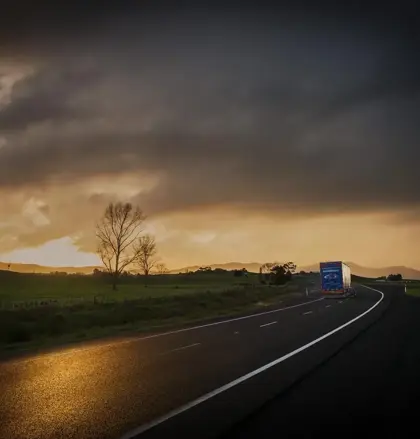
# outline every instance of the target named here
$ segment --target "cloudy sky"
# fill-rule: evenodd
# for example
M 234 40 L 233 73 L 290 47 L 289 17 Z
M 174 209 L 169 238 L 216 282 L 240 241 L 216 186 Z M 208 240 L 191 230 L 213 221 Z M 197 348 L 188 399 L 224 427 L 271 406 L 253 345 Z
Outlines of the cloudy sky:
M 368 265 L 405 264 L 420 268 L 420 34 L 415 1 L 383 2 L 366 1 L 338 2 L 318 1 L 268 2 L 168 1 L 153 0 L 109 2 L 76 0 L 71 2 L 13 0 L 0 13 L 0 260 L 59 265 L 80 265 L 96 263 L 94 225 L 109 201 L 120 200 L 139 204 L 148 216 L 147 230 L 156 234 L 162 258 L 171 267 L 229 261 L 293 260 L 303 265 L 330 258 L 349 260 Z

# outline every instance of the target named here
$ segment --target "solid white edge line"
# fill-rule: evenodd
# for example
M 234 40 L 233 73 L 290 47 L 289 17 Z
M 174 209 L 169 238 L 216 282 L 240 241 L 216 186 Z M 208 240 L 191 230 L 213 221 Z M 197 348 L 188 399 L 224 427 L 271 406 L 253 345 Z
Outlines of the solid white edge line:
M 333 305 L 327 305 L 326 308 L 328 308 L 332 306 Z
M 57 357 L 96 349 L 100 349 L 120 345 L 156 338 L 179 333 L 191 331 L 204 328 L 252 318 L 284 311 L 324 300 L 322 296 L 321 298 L 310 301 L 297 304 L 282 308 L 278 308 L 274 310 L 257 313 L 231 319 L 190 327 L 180 329 L 166 332 L 153 334 L 148 336 L 131 338 L 127 340 L 121 340 L 106 344 L 102 344 L 94 346 L 87 346 L 83 348 L 71 349 L 67 351 L 40 355 L 36 357 L 27 359 L 20 359 L 7 361 L 8 364 L 25 363 L 41 360 L 46 360 Z
M 303 315 L 308 315 L 313 313 L 313 311 L 309 311 L 302 314 Z
M 269 323 L 261 325 L 260 324 L 260 328 L 272 325 L 277 323 L 277 321 L 274 321 Z
M 216 389 L 176 409 L 175 409 L 151 422 L 137 428 L 122 436 L 120 439 L 131 439 L 160 424 L 200 404 L 237 385 L 279 364 L 305 350 L 336 333 L 360 319 L 369 313 L 379 305 L 384 300 L 384 294 L 380 291 L 373 288 L 362 285 L 360 286 L 372 290 L 381 294 L 381 298 L 370 308 L 351 320 L 316 339 L 285 355 L 255 370 L 232 381 L 223 386 Z

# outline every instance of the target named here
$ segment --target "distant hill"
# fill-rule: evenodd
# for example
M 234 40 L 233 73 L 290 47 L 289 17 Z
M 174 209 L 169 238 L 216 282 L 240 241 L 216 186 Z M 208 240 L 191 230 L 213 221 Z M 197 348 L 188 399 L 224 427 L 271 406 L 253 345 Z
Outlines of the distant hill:
M 214 264 L 208 265 L 202 264 L 204 265 L 199 265 L 189 266 L 174 270 L 170 270 L 170 273 L 176 274 L 177 273 L 183 273 L 187 272 L 196 271 L 201 267 L 208 266 L 213 269 L 217 268 L 227 270 L 235 270 L 245 268 L 249 272 L 258 273 L 261 265 L 261 263 L 255 262 L 248 263 L 234 262 L 230 262 L 228 263 Z
M 401 266 L 393 266 L 377 268 L 365 267 L 352 262 L 348 262 L 353 274 L 363 277 L 370 278 L 375 278 L 392 274 L 401 273 L 404 279 L 420 279 L 420 271 L 409 267 Z M 231 270 L 244 268 L 248 271 L 258 273 L 261 265 L 259 262 L 246 263 L 236 262 L 231 262 L 229 263 L 207 265 L 213 269 L 218 268 L 227 270 Z M 308 266 L 298 266 L 298 271 L 303 270 L 307 272 L 311 271 L 315 272 L 319 272 L 319 263 Z M 190 266 L 175 270 L 171 270 L 171 273 L 184 273 L 187 271 L 195 271 L 201 267 L 197 265 L 195 266 Z
M 420 270 L 419 270 L 404 266 L 392 266 L 376 268 L 369 267 L 365 267 L 352 262 L 347 262 L 351 269 L 352 273 L 361 277 L 374 278 L 400 273 L 404 279 L 420 279 Z M 319 264 L 314 264 L 314 265 L 303 267 L 299 267 L 300 270 L 309 271 L 319 271 Z
M 72 273 L 87 274 L 91 274 L 95 268 L 102 268 L 100 267 L 93 266 L 75 267 L 55 267 L 43 266 L 35 264 L 30 264 L 10 263 L 10 269 L 8 268 L 9 264 L 8 263 L 0 262 L 0 270 L 17 272 L 22 273 L 42 273 L 61 272 Z
M 416 279 L 420 280 L 420 270 L 403 266 L 393 266 L 377 268 L 365 267 L 352 262 L 348 262 L 353 274 L 363 277 L 374 278 L 394 274 L 401 273 L 404 279 Z M 25 273 L 42 273 L 61 272 L 87 274 L 91 274 L 95 268 L 102 269 L 98 266 L 72 267 L 59 267 L 43 266 L 35 264 L 22 264 L 12 263 L 10 267 L 10 271 Z M 245 262 L 230 262 L 226 263 L 207 265 L 213 269 L 218 268 L 226 270 L 232 270 L 245 268 L 249 272 L 258 273 L 261 263 L 257 262 L 243 263 Z M 184 273 L 187 271 L 195 271 L 206 264 L 200 265 L 189 266 L 170 271 L 171 274 Z M 303 270 L 307 272 L 312 271 L 319 272 L 319 263 L 307 266 L 298 266 L 298 271 Z M 0 270 L 8 271 L 8 263 L 0 262 Z

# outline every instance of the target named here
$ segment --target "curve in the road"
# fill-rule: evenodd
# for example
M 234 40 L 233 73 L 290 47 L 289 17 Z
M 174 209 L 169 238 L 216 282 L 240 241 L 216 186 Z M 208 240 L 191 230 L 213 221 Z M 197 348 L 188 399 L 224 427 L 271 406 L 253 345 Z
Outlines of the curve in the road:
M 275 366 L 300 353 L 317 344 L 356 322 L 374 310 L 384 299 L 384 294 L 378 290 L 364 285 L 363 287 L 379 293 L 381 298 L 365 311 L 345 323 L 304 345 L 240 377 L 184 405 L 149 423 L 134 429 L 121 437 L 121 439 L 132 439 L 149 430 L 180 414 L 185 412 L 194 407 L 226 391 Z M 186 328 L 185 330 L 189 330 L 248 318 L 259 315 L 269 314 L 275 312 L 285 309 L 289 309 L 309 303 L 314 303 L 312 301 L 282 309 L 260 313 L 256 315 L 247 316 L 220 322 L 218 322 L 193 328 Z M 175 331 L 179 332 L 184 330 Z

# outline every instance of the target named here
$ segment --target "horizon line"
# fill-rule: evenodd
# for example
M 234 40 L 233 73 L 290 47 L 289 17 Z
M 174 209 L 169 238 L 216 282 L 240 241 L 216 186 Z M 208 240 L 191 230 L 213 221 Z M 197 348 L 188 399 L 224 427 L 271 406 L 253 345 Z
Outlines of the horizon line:
M 0 261 L 0 264 L 8 265 L 13 266 L 13 265 L 28 266 L 34 266 L 42 268 L 60 269 L 67 268 L 85 269 L 94 268 L 103 268 L 102 264 L 94 265 L 43 265 L 38 263 L 26 262 L 10 262 Z M 191 267 L 209 266 L 234 264 L 239 265 L 246 265 L 255 264 L 262 265 L 262 263 L 257 261 L 247 262 L 239 261 L 228 261 L 226 262 L 218 262 L 206 264 L 192 264 L 186 265 L 180 268 L 174 268 L 172 269 L 168 267 L 169 271 L 177 271 L 184 270 Z M 409 266 L 402 264 L 387 265 L 377 266 L 368 266 L 357 263 L 350 261 L 342 261 L 348 264 L 356 265 L 359 267 L 369 269 L 401 268 L 410 269 L 420 271 L 420 269 L 413 266 Z M 297 268 L 304 268 L 319 264 L 319 262 L 315 262 L 311 264 L 300 264 L 296 263 Z

